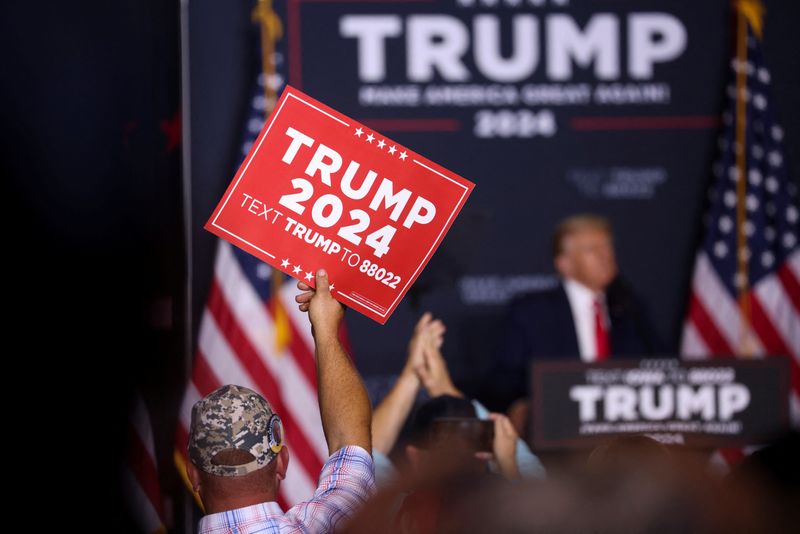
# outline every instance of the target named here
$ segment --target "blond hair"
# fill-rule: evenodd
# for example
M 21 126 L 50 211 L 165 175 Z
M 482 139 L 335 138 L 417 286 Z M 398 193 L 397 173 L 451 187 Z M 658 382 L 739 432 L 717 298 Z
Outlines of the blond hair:
M 554 232 L 552 242 L 552 247 L 553 257 L 556 258 L 563 252 L 563 245 L 566 238 L 571 235 L 588 229 L 605 231 L 609 236 L 613 234 L 610 222 L 606 217 L 593 214 L 586 213 L 573 215 L 562 220 L 557 226 Z

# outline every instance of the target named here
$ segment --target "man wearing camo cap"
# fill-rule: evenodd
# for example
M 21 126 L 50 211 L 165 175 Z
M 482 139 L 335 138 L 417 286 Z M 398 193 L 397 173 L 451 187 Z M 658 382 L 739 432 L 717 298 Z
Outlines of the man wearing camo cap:
M 371 408 L 363 383 L 338 339 L 339 326 L 343 316 L 343 307 L 331 296 L 327 274 L 321 269 L 315 279 L 316 291 L 301 281 L 297 286 L 304 292 L 296 297 L 302 311 L 309 313 L 315 345 L 320 416 L 330 455 L 321 472 L 314 496 L 284 512 L 275 501 L 281 481 L 285 478 L 289 461 L 289 453 L 283 443 L 283 431 L 280 419 L 266 399 L 248 388 L 234 385 L 223 386 L 197 402 L 193 407 L 188 450 L 190 461 L 187 467 L 188 475 L 208 514 L 200 520 L 199 533 L 204 534 L 267 532 L 331 532 L 365 502 L 374 488 L 374 468 L 372 459 L 370 434 Z

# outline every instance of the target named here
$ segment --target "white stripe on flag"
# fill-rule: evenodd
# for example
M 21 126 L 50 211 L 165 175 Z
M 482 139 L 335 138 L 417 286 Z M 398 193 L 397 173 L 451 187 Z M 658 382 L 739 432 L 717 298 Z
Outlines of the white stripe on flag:
M 149 533 L 155 532 L 163 526 L 158 514 L 153 505 L 129 467 L 126 466 L 122 471 L 122 484 L 127 497 L 130 508 L 135 520 L 142 532 Z
M 155 462 L 155 451 L 152 427 L 146 405 L 142 397 L 137 394 L 134 398 L 134 407 L 132 417 L 132 423 L 135 432 L 144 446 L 150 458 Z
M 800 396 L 797 391 L 792 390 L 790 397 L 790 408 L 789 412 L 790 422 L 791 426 L 796 430 L 800 429 Z
M 241 329 L 246 333 L 249 340 L 259 351 L 267 347 L 271 352 L 276 345 L 274 328 L 267 327 L 271 322 L 265 309 L 266 304 L 263 302 L 241 270 L 240 266 L 233 253 L 232 246 L 221 240 L 217 257 L 216 280 L 225 298 L 226 303 L 234 314 Z
M 258 389 L 248 372 L 241 364 L 238 357 L 231 348 L 224 336 L 220 331 L 214 318 L 210 311 L 206 310 L 202 319 L 198 344 L 200 351 L 197 358 L 204 358 L 214 374 L 221 381 L 221 385 L 232 384 L 243 386 L 256 390 Z
M 793 304 L 789 301 L 782 283 L 775 273 L 763 278 L 754 289 L 755 296 L 767 315 L 769 320 L 793 357 L 796 359 L 800 358 L 800 319 L 795 312 Z
M 318 400 L 316 396 L 309 395 L 305 390 L 311 390 L 310 385 L 305 378 L 296 363 L 291 360 L 292 356 L 287 354 L 282 360 L 283 368 L 281 378 L 282 385 L 281 390 L 281 396 L 287 409 L 292 411 L 295 417 L 295 423 L 299 424 L 309 443 L 313 448 L 316 456 L 323 460 L 328 457 L 327 443 L 322 428 Z
M 283 306 L 296 328 L 301 334 L 303 342 L 308 349 L 313 359 L 314 349 L 315 346 L 307 313 L 300 311 L 298 305 L 293 298 L 301 292 L 294 283 L 287 283 L 281 288 L 279 297 Z
M 711 473 L 722 478 L 730 472 L 731 468 L 726 459 L 722 455 L 719 449 L 715 449 L 709 458 L 708 463 Z
M 723 285 L 705 253 L 699 252 L 692 285 L 695 296 L 702 304 L 708 315 L 712 319 L 718 330 L 735 353 L 741 342 L 741 317 L 736 303 Z M 756 353 L 763 353 L 763 346 L 756 334 L 752 333 Z
M 692 322 L 687 320 L 684 326 L 680 354 L 687 360 L 693 360 L 706 359 L 710 353 L 709 349 L 700 335 Z
M 202 398 L 194 384 L 193 380 L 189 380 L 185 390 L 179 415 L 180 419 L 180 423 L 184 428 L 188 435 L 191 423 L 191 412 L 194 404 Z
M 240 266 L 228 244 L 219 254 L 217 283 L 231 312 L 272 376 L 280 384 L 280 393 L 286 407 L 291 413 L 296 423 L 314 449 L 315 454 L 322 460 L 327 459 L 328 451 L 322 428 L 316 391 L 306 378 L 292 355 L 286 351 L 277 352 L 276 348 L 275 325 L 264 304 L 242 272 Z M 268 398 L 270 392 L 264 392 Z M 308 322 L 304 315 L 304 322 Z
M 787 258 L 786 263 L 791 271 L 794 275 L 796 279 L 800 280 L 800 250 L 797 250 Z

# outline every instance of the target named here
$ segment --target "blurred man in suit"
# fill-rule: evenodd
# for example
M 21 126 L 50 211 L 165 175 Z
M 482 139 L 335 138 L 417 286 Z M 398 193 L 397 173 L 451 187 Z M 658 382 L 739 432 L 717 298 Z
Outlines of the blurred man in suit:
M 572 359 L 576 361 L 595 362 L 618 357 L 642 357 L 656 352 L 658 348 L 653 329 L 631 290 L 619 279 L 610 224 L 606 218 L 588 214 L 571 216 L 557 226 L 553 239 L 553 259 L 561 282 L 551 290 L 525 295 L 513 301 L 509 308 L 495 364 L 495 389 L 500 392 L 499 401 L 506 405 L 527 395 L 528 367 L 532 359 Z

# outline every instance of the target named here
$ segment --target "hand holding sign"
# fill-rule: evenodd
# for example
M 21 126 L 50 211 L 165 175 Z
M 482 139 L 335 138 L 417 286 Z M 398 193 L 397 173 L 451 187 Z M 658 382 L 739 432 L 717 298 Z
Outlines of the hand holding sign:
M 325 268 L 329 275 L 331 293 L 343 303 L 384 324 L 442 240 L 475 185 L 291 88 L 287 88 L 205 228 L 312 287 L 316 269 Z
M 331 298 L 330 287 L 327 273 L 323 268 L 316 272 L 315 281 L 316 290 L 302 281 L 298 281 L 297 286 L 303 292 L 295 297 L 301 311 L 309 313 L 309 319 L 312 324 L 312 333 L 315 339 L 327 338 L 334 339 L 338 336 L 339 327 L 343 316 L 344 310 L 341 304 Z

